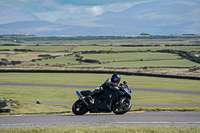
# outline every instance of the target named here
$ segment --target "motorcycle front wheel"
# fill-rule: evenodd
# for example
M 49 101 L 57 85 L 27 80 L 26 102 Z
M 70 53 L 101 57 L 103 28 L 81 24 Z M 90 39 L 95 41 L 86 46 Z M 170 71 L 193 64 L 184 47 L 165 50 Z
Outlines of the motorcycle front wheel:
M 112 109 L 115 114 L 123 114 L 130 110 L 130 109 L 132 105 L 131 100 L 128 98 L 124 97 L 119 100 L 115 102 L 114 101 L 113 108 Z
M 83 115 L 88 112 L 88 110 L 85 103 L 81 100 L 78 100 L 73 104 L 72 108 L 72 112 L 76 115 Z

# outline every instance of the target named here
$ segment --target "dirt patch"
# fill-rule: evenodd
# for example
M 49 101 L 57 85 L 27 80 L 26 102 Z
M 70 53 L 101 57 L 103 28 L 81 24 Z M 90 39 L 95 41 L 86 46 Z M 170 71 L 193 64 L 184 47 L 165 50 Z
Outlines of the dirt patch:
M 15 105 L 14 104 L 12 101 L 0 100 L 0 113 L 9 113 L 10 111 L 11 105 Z

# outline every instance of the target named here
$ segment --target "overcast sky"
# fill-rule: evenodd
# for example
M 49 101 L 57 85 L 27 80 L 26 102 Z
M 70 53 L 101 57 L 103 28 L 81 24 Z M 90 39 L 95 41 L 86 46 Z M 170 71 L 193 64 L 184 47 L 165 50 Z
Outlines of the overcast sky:
M 17 10 L 27 11 L 35 15 L 40 19 L 43 20 L 52 21 L 52 22 L 57 20 L 58 19 L 76 18 L 85 17 L 90 17 L 100 15 L 103 13 L 108 12 L 106 11 L 120 12 L 129 8 L 137 4 L 152 1 L 154 0 L 0 0 L 0 5 L 2 6 L 6 6 L 11 8 Z

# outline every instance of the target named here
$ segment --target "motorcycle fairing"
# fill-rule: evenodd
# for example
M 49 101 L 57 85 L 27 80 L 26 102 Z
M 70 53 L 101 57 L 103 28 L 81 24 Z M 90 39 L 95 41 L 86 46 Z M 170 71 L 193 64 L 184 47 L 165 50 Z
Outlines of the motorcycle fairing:
M 100 96 L 95 99 L 95 102 L 93 106 L 87 106 L 91 109 L 93 108 L 98 110 L 101 111 L 111 112 L 112 108 L 112 105 L 113 101 L 114 101 L 121 96 L 125 94 L 121 92 L 123 91 L 106 90 L 105 91 L 101 96 Z
M 84 97 L 86 97 L 91 94 L 91 91 L 89 90 L 84 90 L 79 92 L 81 93 Z

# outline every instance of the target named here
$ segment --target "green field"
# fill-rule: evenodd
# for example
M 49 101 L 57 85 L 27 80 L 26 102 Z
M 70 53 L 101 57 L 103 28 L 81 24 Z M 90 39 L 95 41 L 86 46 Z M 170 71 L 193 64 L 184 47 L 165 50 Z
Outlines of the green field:
M 29 49 L 35 51 L 68 51 L 72 49 L 74 47 L 72 46 L 62 46 L 56 45 L 58 46 L 26 46 L 22 47 L 25 49 Z
M 79 46 L 73 47 L 75 46 L 52 45 L 48 44 L 43 46 L 44 45 L 39 46 L 37 45 L 33 45 L 31 46 L 27 44 L 28 45 L 14 46 L 1 46 L 0 44 L 0 50 L 4 50 L 5 49 L 9 50 L 20 49 L 27 49 L 35 51 L 63 51 L 72 50 L 70 49 L 74 48 L 73 51 L 81 52 L 82 51 L 117 51 L 135 51 L 137 52 L 151 50 L 151 51 L 169 49 L 176 50 L 193 51 L 200 51 L 200 46 L 163 46 L 148 46 L 136 47 L 114 46 L 94 46 L 90 45 L 86 46 Z
M 102 84 L 106 79 L 111 77 L 111 74 L 93 74 L 69 73 L 1 73 L 0 76 L 0 82 L 27 83 L 34 83 L 55 84 L 59 84 L 80 85 L 93 85 L 98 86 Z M 122 81 L 126 80 L 128 83 L 130 87 L 136 87 L 153 88 L 166 89 L 187 90 L 195 90 L 200 91 L 200 84 L 199 80 L 180 79 L 152 77 L 140 76 L 130 76 L 122 75 Z
M 72 51 L 145 51 L 149 50 L 153 51 L 158 50 L 170 49 L 174 50 L 178 50 L 193 51 L 200 51 L 200 46 L 164 46 L 166 47 L 160 46 L 151 46 L 135 47 L 115 46 L 77 46 L 79 47 L 74 47 L 76 48 Z
M 158 74 L 186 75 L 191 76 L 200 76 L 200 70 L 199 72 L 200 62 L 199 56 L 200 50 L 200 36 L 151 36 L 147 37 L 143 36 L 102 36 L 68 37 L 43 37 L 16 35 L 0 36 L 0 68 L 5 69 L 13 68 L 20 69 L 30 68 L 37 69 L 43 68 L 44 69 L 60 69 L 75 69 L 79 70 L 83 68 L 92 70 L 98 68 L 108 70 L 122 69 L 126 71 L 149 73 Z M 146 67 L 150 71 L 141 70 Z M 45 57 L 40 55 L 49 55 L 49 57 Z M 87 62 L 92 60 L 97 62 Z M 182 71 L 176 70 L 178 69 L 182 69 Z
M 141 60 L 141 59 L 145 61 L 146 60 L 151 60 L 156 59 L 154 60 L 158 59 L 167 60 L 180 58 L 181 57 L 174 54 L 160 53 L 154 53 L 148 52 L 142 53 L 136 52 L 134 53 L 124 53 L 108 54 L 83 54 L 84 59 L 96 59 L 100 61 L 101 62 L 113 61 L 134 60 Z
M 150 127 L 146 126 L 142 127 L 141 126 L 137 127 L 118 127 L 114 126 L 104 127 L 100 127 L 82 126 L 73 126 L 71 127 L 59 127 L 37 128 L 18 128 L 0 129 L 0 132 L 2 133 L 6 133 L 10 132 L 15 133 L 30 133 L 28 132 L 35 133 L 53 133 L 57 132 L 68 133 L 106 133 L 117 133 L 115 132 L 122 133 L 145 133 L 149 132 L 154 133 L 192 133 L 198 133 L 200 132 L 200 128 L 198 127 L 173 127 L 169 126 L 161 127 Z
M 28 102 L 35 102 L 40 99 L 40 102 L 74 102 L 77 100 L 76 91 L 78 90 L 82 90 L 84 89 L 76 88 L 62 88 L 42 87 L 34 87 L 14 86 L 1 86 L 1 92 L 0 96 L 2 100 L 2 98 L 9 99 L 18 99 L 19 101 Z M 200 104 L 200 98 L 198 95 L 194 95 L 174 94 L 163 93 L 147 92 L 134 92 L 133 90 L 132 95 L 132 100 L 131 100 L 133 104 Z M 136 107 L 132 107 L 133 109 Z
M 46 59 L 41 61 L 37 61 L 28 63 L 21 64 L 24 66 L 25 65 L 39 65 L 37 64 L 41 65 L 45 65 L 44 66 L 48 64 L 49 65 L 53 65 L 51 66 L 58 64 L 62 64 L 70 66 L 70 65 L 74 65 L 79 63 L 74 56 L 75 55 L 68 55 L 70 56 L 56 58 L 54 59 Z M 59 55 L 59 53 L 56 54 Z
M 169 67 L 169 68 L 171 67 L 180 68 L 184 67 L 182 68 L 189 67 L 187 68 L 198 66 L 198 64 L 187 60 L 165 60 L 163 61 L 137 61 L 127 62 L 129 61 L 121 62 L 116 62 L 106 63 L 106 62 L 102 64 L 86 64 L 80 65 L 82 64 L 76 64 L 72 66 L 68 66 L 71 67 L 83 67 L 81 68 L 88 67 L 109 67 L 120 68 L 124 67 L 128 68 L 135 67 L 157 67 L 164 68 Z
M 55 84 L 60 84 L 93 85 L 100 86 L 105 80 L 111 76 L 110 74 L 80 74 L 76 73 L 72 74 L 64 74 L 51 73 L 53 74 L 43 73 L 1 73 L 0 78 L 0 82 L 23 83 L 32 83 Z M 78 99 L 75 93 L 78 90 L 85 90 L 78 88 L 64 88 L 42 87 L 18 86 L 1 86 L 0 95 L 0 99 L 16 99 L 22 102 L 36 102 L 38 99 L 41 102 L 70 102 L 72 103 Z M 130 87 L 138 87 L 153 88 L 166 89 L 189 90 L 193 90 L 200 91 L 200 85 L 198 80 L 177 79 L 163 78 L 150 77 L 140 76 L 128 76 L 122 75 L 122 81 L 125 80 L 127 81 Z M 146 92 L 142 92 L 132 91 L 132 103 L 139 104 L 199 104 L 200 98 L 198 95 L 174 94 L 166 93 Z M 198 107 L 142 107 L 132 106 L 131 110 L 165 110 L 193 110 L 198 111 L 200 108 Z M 39 109 L 34 111 L 29 109 L 27 113 L 35 113 L 39 111 L 40 113 L 45 112 L 54 112 L 45 107 L 45 109 Z M 16 110 L 14 113 L 20 112 Z
M 25 62 L 23 61 L 27 62 L 31 61 L 33 59 L 41 59 L 44 57 L 39 57 L 39 55 L 44 55 L 48 54 L 52 56 L 63 56 L 67 53 L 57 53 L 41 52 L 8 52 L 10 53 L 6 52 L 2 52 L 2 54 L 0 54 L 0 58 L 2 59 L 3 58 L 8 60 L 9 61 L 20 61 Z
M 27 63 L 23 64 L 24 65 L 32 65 L 30 64 L 37 65 L 44 65 L 48 64 L 49 65 L 62 64 L 67 67 L 113 67 L 118 68 L 127 67 L 159 67 L 163 68 L 168 67 L 174 67 L 181 68 L 188 67 L 188 68 L 192 67 L 199 66 L 199 64 L 188 60 L 183 59 L 179 56 L 175 54 L 163 53 L 153 53 L 149 52 L 143 53 L 137 52 L 139 53 L 129 53 L 101 54 L 83 54 L 81 55 L 85 58 L 82 59 L 91 59 L 100 61 L 102 63 L 88 63 L 77 61 L 75 56 L 73 55 L 68 56 L 60 58 L 57 58 L 49 60 L 45 60 Z M 31 57 L 36 57 L 38 54 L 33 54 L 36 55 Z M 14 56 L 16 57 L 20 55 L 18 55 Z M 22 57 L 24 55 L 22 54 L 21 54 Z M 24 58 L 20 58 L 25 60 Z M 59 55 L 58 52 L 57 55 Z

